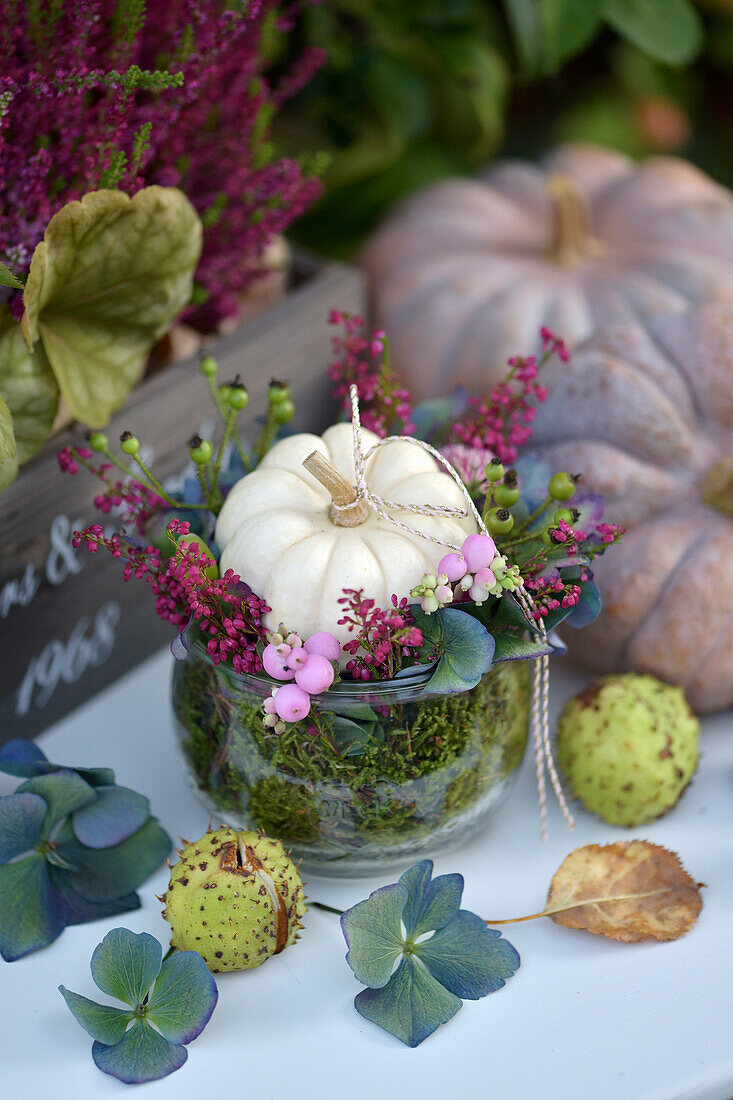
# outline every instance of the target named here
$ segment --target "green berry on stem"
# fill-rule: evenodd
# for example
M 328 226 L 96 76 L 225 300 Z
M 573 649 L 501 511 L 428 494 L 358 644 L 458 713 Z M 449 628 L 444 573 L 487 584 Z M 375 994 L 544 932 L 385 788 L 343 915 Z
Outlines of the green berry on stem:
M 485 475 L 488 480 L 493 483 L 501 480 L 504 476 L 505 472 L 502 463 L 497 459 L 493 459 L 485 466 Z
M 214 357 L 208 355 L 203 357 L 200 363 L 200 370 L 201 374 L 208 378 L 212 378 L 216 375 L 218 368 L 218 364 Z
M 505 482 L 495 486 L 494 497 L 496 504 L 503 508 L 508 508 L 516 504 L 520 497 L 520 492 L 518 488 L 509 486 Z
M 228 406 L 236 411 L 241 411 L 246 408 L 249 402 L 249 396 L 246 389 L 242 386 L 235 385 L 231 387 L 228 397 Z
M 120 447 L 123 453 L 129 456 L 133 456 L 138 453 L 140 446 L 139 440 L 129 431 L 124 431 L 120 437 Z
M 564 508 L 558 510 L 554 515 L 554 523 L 559 525 L 563 521 L 571 525 L 576 521 L 579 515 L 577 509 Z
M 209 440 L 203 440 L 196 434 L 189 442 L 189 455 L 193 462 L 200 466 L 206 464 L 211 461 L 213 454 L 213 447 Z
M 88 438 L 88 442 L 91 449 L 96 452 L 105 452 L 108 448 L 108 438 L 104 432 L 94 431 L 89 433 Z
M 578 479 L 578 475 L 571 475 L 566 472 L 558 472 L 551 477 L 548 487 L 548 494 L 552 500 L 564 501 L 571 499 L 575 492 Z
M 505 535 L 509 533 L 514 525 L 514 519 L 510 512 L 505 508 L 494 508 L 488 514 L 486 521 L 486 526 L 490 534 L 493 536 Z
M 178 545 L 185 549 L 189 548 L 197 553 L 200 559 L 204 559 L 211 563 L 201 570 L 206 577 L 211 580 L 216 580 L 219 576 L 219 572 L 217 564 L 211 553 L 211 551 L 205 541 L 198 535 L 194 533 L 190 533 L 182 536 L 178 539 Z M 188 569 L 185 574 L 188 576 Z
M 289 398 L 274 404 L 273 409 L 273 418 L 277 424 L 284 424 L 290 421 L 293 417 L 295 413 L 295 407 L 293 402 Z
M 268 396 L 270 403 L 275 404 L 281 404 L 290 398 L 290 391 L 288 385 L 282 382 L 276 380 L 272 380 L 269 387 Z

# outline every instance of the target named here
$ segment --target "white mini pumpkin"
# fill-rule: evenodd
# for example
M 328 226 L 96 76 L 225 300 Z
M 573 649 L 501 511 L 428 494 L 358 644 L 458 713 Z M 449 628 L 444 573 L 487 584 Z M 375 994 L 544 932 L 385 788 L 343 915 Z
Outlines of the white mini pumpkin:
M 361 589 L 381 607 L 389 607 L 391 595 L 405 596 L 426 572 L 433 572 L 446 549 L 417 534 L 407 533 L 365 507 L 350 519 L 332 510 L 332 495 L 302 463 L 317 451 L 353 486 L 355 478 L 351 424 L 336 424 L 319 437 L 311 434 L 296 434 L 274 445 L 254 472 L 241 479 L 230 491 L 218 518 L 215 539 L 222 551 L 220 569 L 234 569 L 272 609 L 266 623 L 276 627 L 281 621 L 303 636 L 319 631 L 330 631 L 343 643 L 353 636 L 346 627 L 336 625 L 344 610 L 338 602 L 344 588 Z M 427 452 L 412 444 L 398 441 L 382 447 L 366 461 L 365 480 L 372 493 L 399 504 L 435 505 L 464 509 L 466 502 L 458 486 Z M 459 546 L 476 528 L 473 518 L 433 517 L 397 510 L 396 518 L 421 532 Z M 362 429 L 362 443 L 365 453 L 379 437 Z
M 420 398 L 449 393 L 458 383 L 479 394 L 504 376 L 508 356 L 536 352 L 540 326 L 549 326 L 572 347 L 596 333 L 633 322 L 647 326 L 660 316 L 713 297 L 733 302 L 733 196 L 681 158 L 657 157 L 639 165 L 618 153 L 595 146 L 559 147 L 541 165 L 500 160 L 481 178 L 444 180 L 404 202 L 369 241 L 361 258 L 372 292 L 375 321 L 389 333 L 393 364 Z

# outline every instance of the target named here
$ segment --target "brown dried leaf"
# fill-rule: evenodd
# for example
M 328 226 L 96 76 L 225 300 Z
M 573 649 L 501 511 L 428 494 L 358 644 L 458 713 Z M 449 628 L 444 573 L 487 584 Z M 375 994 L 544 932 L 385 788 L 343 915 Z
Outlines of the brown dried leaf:
M 548 895 L 545 913 L 557 923 L 570 928 L 583 929 L 615 940 L 634 942 L 650 939 L 668 941 L 678 939 L 693 926 L 702 908 L 700 889 L 703 884 L 696 883 L 683 868 L 676 854 L 647 841 L 635 840 L 604 845 L 587 845 L 572 852 L 563 862 L 553 878 Z

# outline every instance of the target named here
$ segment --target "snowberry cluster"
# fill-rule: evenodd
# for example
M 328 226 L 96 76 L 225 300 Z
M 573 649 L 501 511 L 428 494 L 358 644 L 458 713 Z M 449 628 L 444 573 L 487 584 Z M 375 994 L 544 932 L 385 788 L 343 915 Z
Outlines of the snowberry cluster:
M 412 598 L 419 598 L 423 612 L 430 614 L 451 603 L 470 600 L 478 604 L 486 602 L 490 595 L 499 596 L 506 590 L 512 591 L 522 583 L 518 565 L 509 566 L 505 557 L 497 551 L 494 541 L 490 536 L 482 534 L 472 534 L 463 542 L 460 554 L 455 552 L 445 555 L 439 563 L 437 576 L 426 574 L 421 581 L 411 592 Z
M 286 722 L 298 722 L 309 714 L 311 701 L 309 696 L 327 691 L 333 683 L 335 676 L 333 662 L 340 660 L 341 648 L 338 638 L 327 632 L 317 632 L 304 641 L 296 634 L 288 631 L 281 623 L 277 632 L 268 632 L 267 639 L 268 643 L 262 654 L 262 663 L 266 672 L 275 679 L 282 681 L 293 681 L 273 689 L 271 696 L 264 700 L 265 725 L 278 733 L 284 732 Z

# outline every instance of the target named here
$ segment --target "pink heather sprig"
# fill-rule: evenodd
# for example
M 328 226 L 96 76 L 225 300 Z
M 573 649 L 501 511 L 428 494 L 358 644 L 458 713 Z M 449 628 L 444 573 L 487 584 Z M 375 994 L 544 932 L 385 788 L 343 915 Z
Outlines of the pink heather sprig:
M 78 473 L 80 464 L 101 480 L 105 489 L 94 498 L 94 506 L 106 516 L 114 512 L 124 525 L 134 524 L 139 535 L 144 535 L 148 521 L 165 503 L 162 498 L 149 488 L 133 478 L 113 480 L 109 475 L 115 467 L 111 462 L 103 462 L 96 466 L 92 463 L 93 453 L 89 448 L 78 446 L 67 446 L 58 453 L 57 460 L 61 470 L 74 476 Z
M 280 19 L 284 31 L 293 20 L 294 5 L 276 0 L 259 0 L 234 7 L 225 0 L 171 0 L 153 5 L 115 0 L 37 0 L 34 4 L 0 0 L 0 54 L 4 62 L 0 79 L 0 257 L 18 276 L 28 272 L 32 254 L 52 215 L 64 204 L 100 187 L 118 187 L 131 194 L 150 184 L 180 187 L 204 220 L 204 248 L 197 276 L 199 306 L 191 311 L 202 328 L 238 313 L 241 293 L 261 271 L 265 247 L 319 197 L 320 183 L 291 158 L 278 158 L 270 141 L 272 123 L 283 102 L 308 82 L 323 60 L 321 52 L 307 49 L 273 87 L 265 74 L 264 43 Z M 11 297 L 17 316 L 21 296 L 0 287 L 0 303 Z
M 364 598 L 363 590 L 343 589 L 344 595 L 337 601 L 343 606 L 344 614 L 338 621 L 338 625 L 344 625 L 356 636 L 343 644 L 343 650 L 352 656 L 345 669 L 357 680 L 390 679 L 402 666 L 405 658 L 413 657 L 423 642 L 422 632 L 415 625 L 405 596 L 400 601 L 396 595 L 391 596 L 391 609 L 379 609 L 373 599 Z
M 76 547 L 83 545 L 93 554 L 103 549 L 124 562 L 123 580 L 140 579 L 149 584 L 155 600 L 155 609 L 160 618 L 181 630 L 193 619 L 202 634 L 208 634 L 206 650 L 215 666 L 229 660 L 237 673 L 258 673 L 263 669 L 257 646 L 267 634 L 261 619 L 271 609 L 244 585 L 232 570 L 213 580 L 205 575 L 212 559 L 196 545 L 177 541 L 190 533 L 190 523 L 172 520 L 166 528 L 175 550 L 169 559 L 163 561 L 159 548 L 143 544 L 137 546 L 123 534 L 106 537 L 99 523 L 74 533 L 72 543 Z
M 530 576 L 525 579 L 525 586 L 531 595 L 534 605 L 531 615 L 536 620 L 547 617 L 551 611 L 561 608 L 566 609 L 576 606 L 579 602 L 582 592 L 578 583 L 564 581 L 559 575 L 550 577 Z M 584 582 L 590 579 L 589 573 L 582 571 L 579 579 Z
M 361 419 L 364 427 L 383 438 L 389 434 L 415 435 L 415 428 L 412 422 L 412 402 L 411 395 L 390 363 L 388 340 L 383 330 L 375 330 L 369 337 L 363 333 L 364 321 L 361 317 L 333 309 L 329 316 L 329 324 L 343 326 L 343 335 L 334 336 L 331 340 L 334 359 L 328 373 L 333 383 L 332 394 L 349 415 L 351 410 L 349 391 L 352 384 L 356 385 L 360 403 Z
M 509 358 L 507 377 L 485 397 L 470 397 L 468 415 L 452 426 L 452 441 L 477 450 L 490 451 L 500 462 L 507 464 L 516 460 L 519 448 L 530 438 L 536 413 L 536 402 L 544 402 L 548 392 L 537 380 L 539 372 L 552 356 L 556 355 L 564 362 L 568 362 L 568 354 L 564 342 L 544 327 L 541 332 L 543 352 L 538 362 L 535 356 Z

